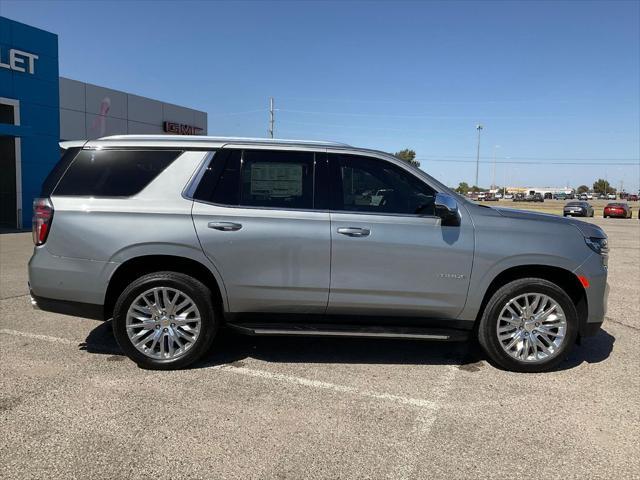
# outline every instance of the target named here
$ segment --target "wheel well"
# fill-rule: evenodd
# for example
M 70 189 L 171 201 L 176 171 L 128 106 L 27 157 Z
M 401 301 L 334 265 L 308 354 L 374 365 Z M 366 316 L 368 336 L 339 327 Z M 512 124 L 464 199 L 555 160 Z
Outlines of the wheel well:
M 489 286 L 485 294 L 476 320 L 478 324 L 485 307 L 489 300 L 498 289 L 510 282 L 522 278 L 534 277 L 544 279 L 557 285 L 564 290 L 571 299 L 576 307 L 578 318 L 581 323 L 586 321 L 588 310 L 587 299 L 585 290 L 575 274 L 562 268 L 542 265 L 524 265 L 507 269 L 496 276 Z
M 110 280 L 105 297 L 104 310 L 104 319 L 112 318 L 113 309 L 118 298 L 124 289 L 134 280 L 149 273 L 160 271 L 171 271 L 185 274 L 197 279 L 210 288 L 215 306 L 222 307 L 222 297 L 219 285 L 210 270 L 200 262 L 188 258 L 165 255 L 151 255 L 147 256 L 136 257 L 125 262 L 117 268 Z

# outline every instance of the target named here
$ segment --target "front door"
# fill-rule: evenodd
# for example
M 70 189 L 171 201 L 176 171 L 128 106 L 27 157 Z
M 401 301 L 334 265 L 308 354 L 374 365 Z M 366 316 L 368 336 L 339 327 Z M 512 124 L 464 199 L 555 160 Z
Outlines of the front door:
M 442 226 L 439 218 L 434 215 L 435 190 L 409 171 L 385 160 L 355 155 L 329 154 L 331 177 L 331 236 L 332 242 L 330 298 L 327 312 L 333 314 L 362 314 L 388 316 L 415 316 L 444 319 L 456 317 L 462 310 L 466 301 L 473 256 L 473 228 L 468 218 L 463 216 L 461 226 Z
M 193 217 L 197 234 L 205 253 L 220 272 L 227 291 L 230 313 L 306 313 L 323 314 L 327 307 L 330 276 L 330 243 L 329 212 L 316 210 L 318 199 L 314 192 L 319 156 L 326 162 L 324 153 L 251 149 L 223 149 L 215 154 L 194 196 Z

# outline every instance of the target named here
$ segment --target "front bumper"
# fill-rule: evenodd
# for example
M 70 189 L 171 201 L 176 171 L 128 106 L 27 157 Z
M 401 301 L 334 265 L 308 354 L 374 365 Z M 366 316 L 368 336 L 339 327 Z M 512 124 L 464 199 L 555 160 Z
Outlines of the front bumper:
M 589 282 L 589 287 L 585 288 L 588 313 L 586 319 L 581 319 L 580 332 L 580 336 L 591 336 L 596 334 L 603 322 L 607 311 L 607 307 L 609 292 L 609 287 L 607 281 L 608 269 L 602 256 L 594 252 L 574 273 L 578 276 L 583 276 L 587 278 Z

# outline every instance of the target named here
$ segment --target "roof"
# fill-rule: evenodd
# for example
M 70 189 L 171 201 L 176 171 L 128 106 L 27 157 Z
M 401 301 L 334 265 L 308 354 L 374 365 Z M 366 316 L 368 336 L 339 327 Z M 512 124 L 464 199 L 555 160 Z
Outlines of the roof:
M 145 143 L 150 142 L 154 142 L 170 144 L 183 144 L 192 146 L 202 145 L 202 146 L 214 143 L 222 144 L 231 143 L 270 145 L 294 145 L 317 146 L 331 146 L 348 147 L 349 145 L 343 143 L 323 141 L 297 140 L 291 139 L 254 138 L 248 137 L 224 137 L 214 136 L 176 135 L 118 135 L 105 137 L 90 141 L 90 143 L 133 142 Z

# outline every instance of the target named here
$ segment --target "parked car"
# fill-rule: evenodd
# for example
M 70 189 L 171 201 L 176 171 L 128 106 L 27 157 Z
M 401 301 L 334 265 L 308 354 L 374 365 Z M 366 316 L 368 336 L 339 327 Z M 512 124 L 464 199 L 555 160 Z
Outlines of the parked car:
M 589 193 L 586 193 L 587 199 L 588 200 L 592 200 L 594 196 L 594 195 L 595 194 L 587 192 Z
M 603 213 L 604 218 L 612 217 L 621 218 L 632 218 L 632 207 L 626 203 L 610 203 L 605 206 Z
M 607 194 L 607 199 L 610 200 L 616 200 L 616 194 L 612 193 L 608 193 L 610 194 Z
M 585 193 L 583 193 L 578 196 L 579 200 L 583 201 L 587 201 L 589 198 L 587 194 Z
M 606 200 L 607 198 L 607 196 L 603 193 L 602 193 L 597 196 L 597 199 L 602 200 Z
M 597 333 L 606 309 L 607 237 L 600 227 L 568 218 L 479 205 L 464 199 L 423 171 L 385 153 L 335 143 L 154 135 L 109 137 L 85 142 L 65 142 L 63 157 L 44 182 L 40 198 L 34 200 L 34 251 L 29 264 L 29 282 L 34 305 L 47 309 L 99 310 L 102 318 L 111 318 L 114 335 L 123 352 L 142 367 L 160 369 L 183 368 L 204 356 L 222 326 L 251 335 L 323 336 L 462 340 L 475 336 L 491 361 L 504 369 L 538 373 L 558 366 L 580 337 Z
M 511 194 L 508 193 L 504 195 L 504 199 L 507 200 L 513 200 L 514 196 L 515 195 Z
M 629 194 L 627 197 L 627 201 L 638 201 L 638 195 L 633 194 Z
M 594 210 L 592 206 L 587 202 L 581 201 L 574 201 L 566 204 L 563 209 L 563 216 L 571 216 L 590 217 L 594 217 Z
M 529 202 L 544 202 L 544 198 L 542 194 L 538 193 L 534 193 L 536 194 L 525 195 L 524 200 L 524 201 Z

